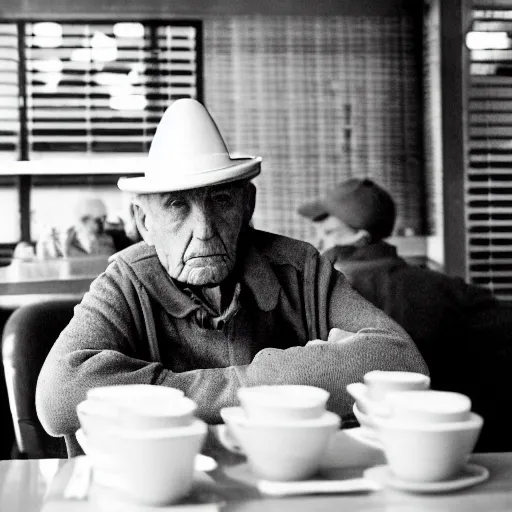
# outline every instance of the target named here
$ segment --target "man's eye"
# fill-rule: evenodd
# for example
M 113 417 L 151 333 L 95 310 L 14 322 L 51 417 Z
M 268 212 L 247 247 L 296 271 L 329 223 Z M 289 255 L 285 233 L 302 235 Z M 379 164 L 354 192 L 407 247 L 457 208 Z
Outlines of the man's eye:
M 231 195 L 228 193 L 219 193 L 214 195 L 213 194 L 213 199 L 217 204 L 226 205 L 230 204 L 232 201 Z
M 174 199 L 167 201 L 165 206 L 168 208 L 175 209 L 181 209 L 186 208 L 187 204 L 184 200 L 178 199 Z

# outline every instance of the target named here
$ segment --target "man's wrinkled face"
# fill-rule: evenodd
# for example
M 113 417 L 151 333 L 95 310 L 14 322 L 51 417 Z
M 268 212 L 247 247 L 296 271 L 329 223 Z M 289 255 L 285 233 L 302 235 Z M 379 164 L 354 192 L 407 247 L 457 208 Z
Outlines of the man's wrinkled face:
M 220 185 L 190 190 L 147 195 L 139 203 L 137 214 L 144 227 L 141 231 L 147 243 L 154 246 L 160 261 L 171 277 L 181 282 L 197 286 L 219 285 L 235 268 L 237 246 L 244 219 L 247 187 L 242 184 L 234 184 Z

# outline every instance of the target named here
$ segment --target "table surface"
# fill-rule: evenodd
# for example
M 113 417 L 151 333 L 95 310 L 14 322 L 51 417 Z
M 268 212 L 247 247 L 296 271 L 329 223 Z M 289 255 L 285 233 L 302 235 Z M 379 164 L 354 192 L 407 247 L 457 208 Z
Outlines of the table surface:
M 340 510 L 344 512 L 359 511 L 402 511 L 429 512 L 488 511 L 496 512 L 512 510 L 512 453 L 494 453 L 490 454 L 473 454 L 471 461 L 484 466 L 490 471 L 490 478 L 485 482 L 467 489 L 450 493 L 425 495 L 407 493 L 387 488 L 370 494 L 309 496 L 278 498 L 262 497 L 251 482 L 251 472 L 243 459 L 220 464 L 219 468 L 210 474 L 213 484 L 218 487 L 225 501 L 221 509 L 228 511 L 259 512 L 289 511 L 298 512 L 313 511 L 318 512 Z M 53 501 L 49 499 L 56 482 L 67 471 L 69 475 L 75 460 L 41 459 L 37 460 L 22 460 L 0 461 L 0 510 L 12 512 L 55 512 L 59 510 L 71 512 L 92 512 L 97 509 L 89 501 Z M 350 469 L 345 467 L 340 474 L 346 476 L 361 476 L 362 468 Z M 203 507 L 197 508 L 190 505 L 179 511 L 218 510 L 214 507 L 209 509 Z M 164 507 L 163 510 L 177 510 L 177 507 Z
M 13 309 L 21 306 L 45 300 L 68 299 L 79 301 L 88 290 L 93 280 L 107 268 L 108 258 L 104 256 L 82 257 L 37 261 L 27 261 L 15 260 L 8 266 L 0 267 L 0 308 Z

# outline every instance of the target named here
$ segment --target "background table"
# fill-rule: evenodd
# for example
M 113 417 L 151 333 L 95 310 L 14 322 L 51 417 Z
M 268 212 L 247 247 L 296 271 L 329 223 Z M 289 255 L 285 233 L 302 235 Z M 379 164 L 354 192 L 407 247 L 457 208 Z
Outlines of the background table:
M 63 258 L 54 260 L 32 261 L 15 260 L 8 266 L 0 268 L 0 308 L 9 309 L 14 309 L 23 305 L 53 299 L 74 299 L 79 302 L 95 278 L 107 268 L 108 258 L 104 256 L 91 256 L 89 257 Z
M 512 510 L 512 453 L 497 453 L 493 454 L 475 454 L 471 461 L 489 468 L 491 475 L 489 480 L 474 487 L 458 492 L 434 495 L 417 495 L 386 489 L 371 494 L 351 495 L 307 496 L 288 498 L 263 498 L 254 487 L 247 483 L 252 477 L 246 464 L 239 459 L 219 460 L 222 466 L 211 474 L 221 493 L 226 497 L 226 503 L 222 510 L 248 512 L 304 512 L 308 511 L 323 512 L 338 510 L 345 512 L 360 511 L 390 511 L 441 512 L 446 511 L 499 512 Z M 45 495 L 52 486 L 52 481 L 71 469 L 74 460 L 44 459 L 46 460 L 22 460 L 0 461 L 0 510 L 12 512 L 40 512 L 45 504 Z M 87 501 L 65 501 L 50 507 L 45 507 L 45 511 L 58 510 L 73 512 L 92 512 L 93 509 Z M 349 471 L 360 474 L 362 469 L 357 470 L 342 470 L 347 476 Z

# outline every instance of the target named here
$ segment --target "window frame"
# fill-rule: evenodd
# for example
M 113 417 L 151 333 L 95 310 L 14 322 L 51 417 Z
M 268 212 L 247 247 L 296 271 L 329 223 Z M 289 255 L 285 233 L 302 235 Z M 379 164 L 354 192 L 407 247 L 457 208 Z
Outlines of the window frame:
M 32 242 L 30 228 L 30 197 L 33 184 L 40 187 L 51 186 L 110 185 L 115 183 L 124 173 L 101 174 L 72 174 L 66 175 L 49 173 L 42 175 L 0 175 L 0 186 L 15 186 L 18 193 L 18 204 L 20 228 L 20 241 Z M 20 123 L 18 161 L 29 161 L 27 110 L 27 102 L 25 40 L 26 26 L 31 23 L 50 22 L 72 24 L 103 25 L 112 21 L 107 18 L 80 19 L 57 17 L 46 17 L 42 18 L 2 19 L 2 23 L 17 24 L 19 62 L 18 67 L 19 105 Z M 141 22 L 146 26 L 155 27 L 171 24 L 175 26 L 193 26 L 196 31 L 196 88 L 198 101 L 204 103 L 203 23 L 202 19 L 165 17 L 139 20 L 135 19 L 123 19 L 124 22 Z M 17 243 L 0 243 L 0 259 L 13 250 Z

